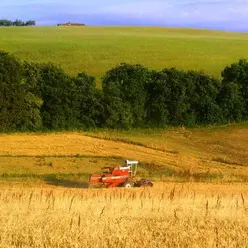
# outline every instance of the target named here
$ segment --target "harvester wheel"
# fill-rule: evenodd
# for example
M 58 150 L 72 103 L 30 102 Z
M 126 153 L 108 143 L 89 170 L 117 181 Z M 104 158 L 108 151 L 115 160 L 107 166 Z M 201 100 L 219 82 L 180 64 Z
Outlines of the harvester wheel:
M 124 182 L 122 186 L 126 188 L 130 188 L 134 187 L 134 183 L 131 181 L 126 181 L 125 184 Z

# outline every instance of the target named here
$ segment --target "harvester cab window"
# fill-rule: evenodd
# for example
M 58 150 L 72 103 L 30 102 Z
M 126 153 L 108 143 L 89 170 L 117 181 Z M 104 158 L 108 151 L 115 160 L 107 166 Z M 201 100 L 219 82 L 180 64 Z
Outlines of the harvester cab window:
M 127 167 L 129 167 L 129 172 L 131 176 L 135 176 L 137 171 L 137 169 L 138 161 L 134 161 L 126 160 L 125 162 Z

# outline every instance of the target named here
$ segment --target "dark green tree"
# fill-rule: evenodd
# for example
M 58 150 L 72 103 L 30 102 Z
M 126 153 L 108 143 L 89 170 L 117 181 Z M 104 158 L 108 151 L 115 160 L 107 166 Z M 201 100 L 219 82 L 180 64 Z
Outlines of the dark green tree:
M 2 19 L 0 21 L 0 26 L 12 26 L 13 24 L 14 23 L 10 20 Z
M 201 125 L 202 124 L 209 124 L 222 123 L 223 119 L 221 108 L 218 106 L 217 99 L 220 89 L 220 85 L 221 85 L 220 81 L 210 76 L 206 75 L 202 72 L 193 71 L 189 71 L 185 77 L 185 81 L 187 85 L 187 92 L 186 90 L 187 101 L 190 107 L 189 112 L 188 118 L 192 120 L 193 125 L 197 124 Z
M 13 26 L 23 26 L 26 24 L 21 20 L 17 19 L 13 22 Z
M 39 72 L 37 86 L 38 84 L 39 95 L 42 99 L 43 103 L 41 107 L 41 114 L 44 128 L 51 130 L 56 130 L 69 129 L 74 128 L 77 124 L 77 117 L 74 112 L 74 109 L 72 105 L 72 79 L 60 68 L 52 64 L 48 63 L 39 65 Z
M 8 54 L 4 52 L 0 52 L 0 129 L 3 131 L 10 131 L 19 130 L 23 131 L 32 130 L 37 130 L 41 128 L 41 121 L 40 114 L 39 110 L 42 103 L 41 99 L 39 98 L 30 91 L 29 82 L 25 77 L 23 65 L 13 56 Z
M 185 125 L 185 116 L 188 110 L 189 106 L 186 100 L 186 94 L 187 86 L 185 83 L 185 72 L 174 68 L 170 68 L 172 69 L 165 69 L 161 72 L 163 76 L 163 80 L 165 80 L 166 89 L 166 93 L 165 100 L 169 114 L 169 123 L 175 125 Z
M 197 124 L 206 124 L 220 122 L 221 120 L 221 110 L 216 101 L 219 90 L 219 81 L 204 74 L 205 73 L 191 71 L 187 72 L 173 68 L 169 69 L 165 69 L 160 72 L 153 72 L 151 82 L 148 87 L 148 100 L 146 106 L 148 112 L 147 119 L 148 126 L 157 126 L 162 127 L 168 125 L 182 125 L 193 126 Z
M 125 128 L 127 129 L 132 127 L 133 125 L 133 118 L 132 111 L 130 103 L 126 102 L 123 101 L 121 97 L 121 90 L 119 86 L 114 82 L 109 82 L 107 86 L 108 87 L 104 87 L 104 99 L 103 103 L 104 109 L 104 114 L 103 118 L 104 122 L 104 126 L 112 128 Z
M 183 71 L 173 68 L 169 69 L 164 69 L 163 71 L 157 72 L 156 71 L 152 72 L 152 79 L 147 88 L 148 95 L 146 107 L 147 111 L 147 122 L 149 126 L 163 127 L 169 124 L 178 125 L 187 125 L 187 117 L 190 106 L 188 101 L 187 90 L 186 76 L 187 74 Z
M 161 72 L 154 71 L 152 72 L 151 73 L 151 80 L 149 84 L 147 84 L 147 93 L 148 93 L 146 105 L 147 112 L 147 116 L 146 121 L 148 126 L 153 127 L 163 127 L 167 126 L 170 122 L 170 116 L 168 104 L 169 104 L 170 92 L 169 85 L 167 82 L 168 78 L 166 74 Z
M 81 127 L 86 128 L 93 128 L 102 126 L 103 120 L 103 111 L 104 113 L 103 104 L 103 96 L 102 91 L 96 88 L 95 78 L 88 75 L 84 73 L 80 73 L 77 77 L 73 78 L 72 92 L 71 97 L 72 104 L 79 123 L 77 124 Z
M 145 108 L 147 93 L 146 89 L 146 85 L 150 79 L 150 73 L 148 69 L 140 65 L 122 64 L 118 66 L 107 72 L 103 79 L 102 84 L 105 100 L 106 118 L 106 125 L 112 127 L 116 126 L 115 125 L 114 121 L 118 127 L 121 127 L 123 121 L 123 127 L 140 127 L 145 125 L 145 120 L 147 112 Z
M 245 103 L 240 90 L 240 86 L 236 83 L 230 82 L 227 83 L 223 83 L 217 99 L 217 101 L 222 110 L 223 117 L 223 121 L 228 122 L 240 121 L 244 119 L 245 113 Z
M 37 23 L 33 20 L 30 20 L 26 22 L 25 25 L 26 26 L 35 26 L 36 24 Z
M 248 118 L 248 61 L 246 60 L 239 60 L 239 62 L 235 63 L 225 68 L 222 73 L 223 81 L 223 85 L 230 84 L 228 83 L 233 83 L 238 85 L 234 87 L 233 85 L 227 87 L 232 87 L 237 94 L 237 91 L 241 92 L 237 95 L 242 95 L 242 106 L 244 103 L 245 112 L 243 118 L 246 119 Z

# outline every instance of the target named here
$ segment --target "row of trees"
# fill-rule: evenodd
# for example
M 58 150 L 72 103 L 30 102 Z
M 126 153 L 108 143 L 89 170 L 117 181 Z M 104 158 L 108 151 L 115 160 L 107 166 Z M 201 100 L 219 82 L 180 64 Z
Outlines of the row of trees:
M 36 24 L 37 23 L 33 20 L 29 20 L 25 22 L 21 20 L 15 19 L 17 20 L 13 21 L 5 19 L 1 19 L 0 22 L 0 26 L 35 26 Z
M 102 80 L 102 89 L 96 88 L 95 78 L 82 73 L 74 77 L 69 76 L 60 68 L 52 64 L 42 64 L 21 62 L 15 57 L 4 52 L 0 52 L 0 131 L 7 131 L 64 130 L 101 127 L 116 128 L 155 127 L 164 127 L 168 125 L 184 125 L 189 126 L 215 124 L 248 120 L 248 61 L 242 60 L 224 69 L 222 73 L 222 82 L 201 72 L 191 71 L 184 71 L 173 68 L 159 71 L 150 70 L 140 65 L 122 64 L 108 71 Z

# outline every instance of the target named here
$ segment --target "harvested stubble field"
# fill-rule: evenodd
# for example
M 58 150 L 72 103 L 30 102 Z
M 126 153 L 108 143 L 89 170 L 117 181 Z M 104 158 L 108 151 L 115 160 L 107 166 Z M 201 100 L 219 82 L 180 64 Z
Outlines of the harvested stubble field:
M 248 241 L 248 222 L 247 185 L 239 185 L 225 186 L 194 184 L 157 184 L 155 188 L 126 190 L 121 189 L 97 190 L 49 188 L 20 188 L 16 185 L 2 188 L 0 195 L 0 246 L 5 248 L 14 247 L 62 247 L 66 248 L 73 247 L 97 247 L 101 248 L 130 247 L 136 248 L 165 247 L 228 247 L 247 247 Z
M 83 183 L 87 183 L 88 174 L 98 171 L 101 167 L 109 165 L 121 165 L 124 159 L 134 159 L 140 161 L 139 175 L 142 177 L 150 177 L 154 180 L 159 181 L 194 181 L 217 182 L 248 182 L 248 130 L 245 124 L 220 127 L 190 129 L 180 128 L 172 128 L 168 130 L 145 130 L 123 131 L 99 131 L 83 133 L 61 133 L 39 134 L 5 134 L 0 135 L 0 172 L 1 178 L 7 179 L 11 178 L 30 178 L 50 181 L 56 177 L 62 180 L 69 178 L 73 181 L 78 181 Z

